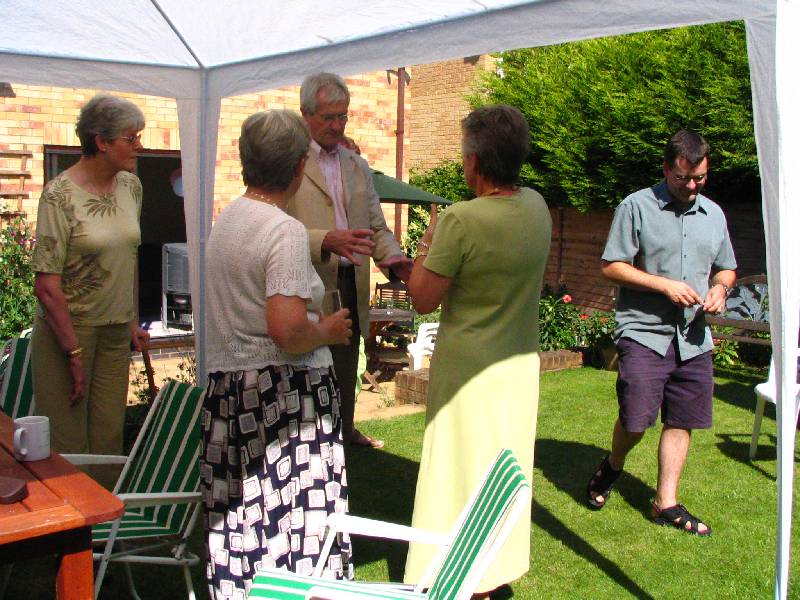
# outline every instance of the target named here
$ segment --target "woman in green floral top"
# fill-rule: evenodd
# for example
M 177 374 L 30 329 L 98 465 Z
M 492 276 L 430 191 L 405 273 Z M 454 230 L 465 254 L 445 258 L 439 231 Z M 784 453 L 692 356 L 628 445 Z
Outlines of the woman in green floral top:
M 144 121 L 142 111 L 128 100 L 100 94 L 88 102 L 81 111 L 75 128 L 83 149 L 80 161 L 47 184 L 39 202 L 33 266 L 36 273 L 35 292 L 39 300 L 33 333 L 33 379 L 37 412 L 51 419 L 51 445 L 56 452 L 121 453 L 131 342 L 139 350 L 150 336 L 137 325 L 135 290 L 137 249 L 141 240 L 139 222 L 142 199 L 142 185 L 134 173 Z M 113 484 L 111 473 L 99 478 L 105 485 Z

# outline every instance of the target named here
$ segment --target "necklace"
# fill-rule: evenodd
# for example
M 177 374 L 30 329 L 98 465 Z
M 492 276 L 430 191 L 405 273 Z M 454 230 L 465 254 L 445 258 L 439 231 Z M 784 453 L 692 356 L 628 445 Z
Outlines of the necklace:
M 516 186 L 512 186 L 507 189 L 503 189 L 499 187 L 496 187 L 482 195 L 484 196 L 507 195 L 511 195 L 517 192 L 520 189 Z
M 87 181 L 83 183 L 82 187 L 91 194 L 96 195 L 101 198 L 105 198 L 110 196 L 113 194 L 116 182 L 116 176 L 108 182 L 101 186 L 91 181 Z
M 286 202 L 280 203 L 275 199 L 268 195 L 252 190 L 248 188 L 245 193 L 244 196 L 261 202 L 275 206 L 285 212 L 287 203 Z

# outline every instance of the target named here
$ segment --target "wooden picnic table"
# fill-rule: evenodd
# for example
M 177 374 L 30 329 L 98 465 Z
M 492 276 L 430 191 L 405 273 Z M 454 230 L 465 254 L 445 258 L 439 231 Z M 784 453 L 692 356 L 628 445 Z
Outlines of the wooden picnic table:
M 21 501 L 11 504 L 0 504 L 0 563 L 10 563 L 29 558 L 56 554 L 60 557 L 56 579 L 56 597 L 60 600 L 90 600 L 94 598 L 91 535 L 91 525 L 119 518 L 124 512 L 123 502 L 56 453 L 44 460 L 23 462 L 15 460 L 12 443 L 13 425 L 9 417 L 0 412 L 0 475 L 27 481 L 28 496 Z
M 381 369 L 385 369 L 390 364 L 396 367 L 408 362 L 405 351 L 395 350 L 389 354 L 381 350 L 380 346 L 377 342 L 377 337 L 387 332 L 387 329 L 396 323 L 406 323 L 413 320 L 416 314 L 414 310 L 399 308 L 381 308 L 371 307 L 369 311 L 370 324 L 368 333 L 365 339 L 365 351 L 367 358 L 367 370 L 364 375 L 373 390 L 379 389 L 377 378 L 381 375 Z

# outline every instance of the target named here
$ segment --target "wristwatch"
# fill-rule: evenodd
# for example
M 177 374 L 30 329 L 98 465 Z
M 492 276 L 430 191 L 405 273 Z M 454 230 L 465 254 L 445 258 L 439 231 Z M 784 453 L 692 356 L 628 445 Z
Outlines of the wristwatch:
M 730 294 L 732 290 L 733 289 L 723 283 L 720 282 L 714 285 L 720 285 L 724 289 L 726 299 Z

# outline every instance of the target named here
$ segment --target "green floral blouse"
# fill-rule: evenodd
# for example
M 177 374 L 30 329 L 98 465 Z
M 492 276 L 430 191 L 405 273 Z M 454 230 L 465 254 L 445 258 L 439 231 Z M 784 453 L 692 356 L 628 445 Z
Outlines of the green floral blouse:
M 110 194 L 99 197 L 77 186 L 66 173 L 62 173 L 46 186 L 39 201 L 36 231 L 36 242 L 32 264 L 35 272 L 60 274 L 62 286 L 74 324 L 94 326 L 130 322 L 135 316 L 133 296 L 137 249 L 141 242 L 139 222 L 142 200 L 142 187 L 138 177 L 122 170 L 116 176 L 116 185 Z M 45 316 L 40 304 L 37 315 Z

